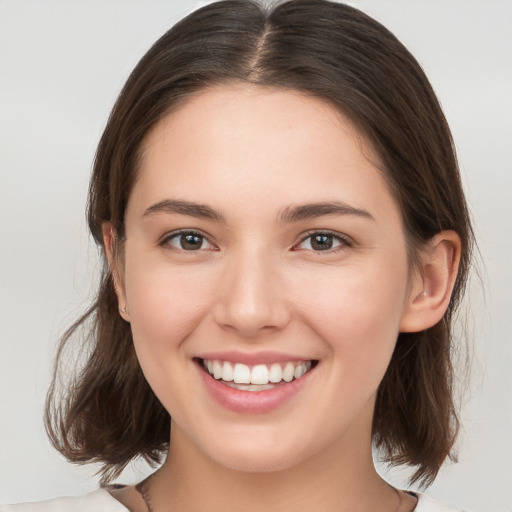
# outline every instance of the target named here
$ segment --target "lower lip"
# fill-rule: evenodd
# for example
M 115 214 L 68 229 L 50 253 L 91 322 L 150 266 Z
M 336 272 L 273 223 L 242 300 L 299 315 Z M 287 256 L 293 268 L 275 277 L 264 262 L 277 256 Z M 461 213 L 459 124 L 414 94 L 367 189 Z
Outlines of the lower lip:
M 233 388 L 227 386 L 220 381 L 215 379 L 203 370 L 201 366 L 198 364 L 196 365 L 205 386 L 210 395 L 214 398 L 216 402 L 227 409 L 240 413 L 256 414 L 268 412 L 281 406 L 289 400 L 300 391 L 309 379 L 312 372 L 314 372 L 314 368 L 298 379 L 294 380 L 289 383 L 278 385 L 272 389 L 260 391 L 246 391 Z

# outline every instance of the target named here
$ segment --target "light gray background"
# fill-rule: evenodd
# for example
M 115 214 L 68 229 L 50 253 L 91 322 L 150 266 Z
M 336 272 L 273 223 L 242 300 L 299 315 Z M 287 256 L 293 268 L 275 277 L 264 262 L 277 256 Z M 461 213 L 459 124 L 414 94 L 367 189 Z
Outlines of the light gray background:
M 127 75 L 152 42 L 187 12 L 206 2 L 142 0 L 0 0 L 0 502 L 42 499 L 64 494 L 79 494 L 95 488 L 94 469 L 70 466 L 49 447 L 41 423 L 42 410 L 56 339 L 88 300 L 97 265 L 97 252 L 87 236 L 84 218 L 87 183 L 94 151 L 110 109 Z M 478 283 L 471 287 L 471 305 L 474 325 L 471 331 L 477 361 L 463 414 L 464 426 L 460 444 L 460 464 L 447 466 L 428 493 L 447 502 L 476 511 L 512 511 L 512 443 L 510 439 L 512 432 L 512 197 L 512 2 L 508 0 L 362 0 L 352 2 L 388 26 L 412 51 L 425 68 L 441 100 L 454 135 L 484 265 L 483 286 Z M 123 477 L 126 483 L 138 477 L 137 470 L 131 470 Z M 401 473 L 392 473 L 391 480 L 398 483 Z

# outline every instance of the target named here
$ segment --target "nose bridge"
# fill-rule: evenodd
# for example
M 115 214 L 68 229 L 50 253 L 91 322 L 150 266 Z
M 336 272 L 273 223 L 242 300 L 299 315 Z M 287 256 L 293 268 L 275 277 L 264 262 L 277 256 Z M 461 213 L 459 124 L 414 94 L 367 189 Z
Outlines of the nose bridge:
M 234 253 L 227 259 L 215 314 L 217 323 L 224 327 L 234 329 L 244 336 L 253 337 L 269 330 L 283 328 L 289 320 L 289 313 L 284 296 L 284 292 L 280 285 L 281 281 L 278 261 L 264 245 L 249 244 Z

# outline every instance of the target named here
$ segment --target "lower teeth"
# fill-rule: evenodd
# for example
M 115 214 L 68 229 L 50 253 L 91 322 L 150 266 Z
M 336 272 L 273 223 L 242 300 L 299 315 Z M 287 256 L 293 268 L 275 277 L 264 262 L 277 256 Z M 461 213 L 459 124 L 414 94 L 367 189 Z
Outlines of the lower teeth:
M 272 389 L 276 386 L 270 384 L 261 384 L 263 385 L 255 384 L 239 384 L 232 382 L 225 381 L 221 380 L 222 383 L 229 387 L 240 390 L 249 391 L 260 391 Z

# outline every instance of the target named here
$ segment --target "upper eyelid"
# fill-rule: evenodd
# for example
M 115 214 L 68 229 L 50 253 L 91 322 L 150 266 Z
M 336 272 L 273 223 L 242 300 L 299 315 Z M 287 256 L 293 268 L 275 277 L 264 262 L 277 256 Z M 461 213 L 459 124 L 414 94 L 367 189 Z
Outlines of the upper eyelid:
M 335 232 L 328 230 L 314 230 L 304 236 L 296 243 L 291 248 L 293 252 L 302 251 L 310 252 L 316 255 L 322 255 L 325 257 L 336 254 L 340 252 L 354 247 L 354 241 L 348 236 L 341 233 Z M 338 240 L 339 245 L 323 250 L 316 250 L 313 248 L 302 248 L 299 246 L 314 235 L 329 235 Z
M 164 236 L 162 236 L 158 242 L 158 245 L 162 245 L 171 239 L 179 235 L 190 234 L 200 236 L 206 239 L 212 246 L 218 246 L 212 240 L 210 235 L 207 234 L 202 231 L 197 229 L 190 228 L 188 229 L 180 229 L 166 233 Z
M 319 229 L 314 229 L 304 232 L 299 235 L 299 241 L 294 243 L 293 248 L 314 235 L 329 235 L 337 238 L 347 245 L 351 245 L 355 242 L 349 236 L 336 231 Z M 158 245 L 162 245 L 174 237 L 179 235 L 188 234 L 194 234 L 204 238 L 212 245 L 217 247 L 219 244 L 214 243 L 211 236 L 199 229 L 189 228 L 179 229 L 167 233 L 158 241 Z
M 354 243 L 351 237 L 342 233 L 330 230 L 315 229 L 302 234 L 299 243 L 300 243 L 306 240 L 312 236 L 316 234 L 321 235 L 330 235 L 339 239 L 348 244 L 352 244 Z

